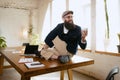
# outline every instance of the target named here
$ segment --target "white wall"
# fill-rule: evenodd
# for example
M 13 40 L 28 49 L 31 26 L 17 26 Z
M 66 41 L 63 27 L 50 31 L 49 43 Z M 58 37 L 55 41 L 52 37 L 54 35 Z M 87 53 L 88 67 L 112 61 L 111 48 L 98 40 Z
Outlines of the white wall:
M 17 46 L 21 44 L 22 44 L 22 29 L 25 29 L 23 28 L 28 27 L 28 16 L 29 12 L 26 10 L 22 10 L 10 8 L 0 8 L 0 35 L 6 37 L 7 45 L 10 46 Z
M 31 1 L 27 1 L 28 5 L 26 4 L 26 0 L 25 3 L 23 0 L 23 4 L 15 3 L 18 5 L 13 5 L 13 6 L 8 4 L 8 6 L 3 5 L 5 4 L 0 4 L 1 5 L 0 10 L 0 36 L 2 36 L 6 37 L 7 45 L 8 47 L 13 46 L 21 46 L 23 42 L 28 42 L 28 39 L 23 37 L 23 32 L 24 30 L 28 30 L 29 24 L 29 20 L 30 16 L 29 18 L 30 11 L 28 7 L 30 7 L 32 10 L 32 23 L 31 23 L 33 26 L 33 32 L 35 33 L 39 33 L 39 37 L 41 34 L 42 28 L 44 20 L 45 15 L 48 5 L 48 4 L 50 0 L 43 0 L 45 1 L 39 0 L 29 0 Z M 11 1 L 9 2 L 10 1 L 6 2 L 12 4 Z M 38 7 L 35 6 L 39 5 L 38 6 Z M 13 2 L 14 4 L 14 1 Z M 32 3 L 34 4 L 31 4 Z

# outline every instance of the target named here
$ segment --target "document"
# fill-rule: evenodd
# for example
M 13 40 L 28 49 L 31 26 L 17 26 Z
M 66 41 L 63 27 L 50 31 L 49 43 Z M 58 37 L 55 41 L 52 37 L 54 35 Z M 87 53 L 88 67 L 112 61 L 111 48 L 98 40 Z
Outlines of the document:
M 17 62 L 22 63 L 28 63 L 33 62 L 33 58 L 19 58 L 21 59 Z
M 27 68 L 39 68 L 44 66 L 44 64 L 43 64 L 38 61 L 34 62 L 28 63 L 24 63 Z

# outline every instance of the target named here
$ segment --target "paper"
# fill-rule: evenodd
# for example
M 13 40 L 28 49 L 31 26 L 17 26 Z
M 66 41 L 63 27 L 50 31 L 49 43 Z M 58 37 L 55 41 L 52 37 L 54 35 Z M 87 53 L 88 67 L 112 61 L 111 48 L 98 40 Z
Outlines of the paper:
M 22 51 L 12 51 L 13 54 L 18 53 L 22 53 Z
M 26 63 L 25 64 L 26 67 L 29 68 L 36 68 L 43 67 L 45 65 L 37 61 L 36 62 Z
M 19 61 L 19 63 L 24 63 L 33 62 L 33 58 L 21 58 Z

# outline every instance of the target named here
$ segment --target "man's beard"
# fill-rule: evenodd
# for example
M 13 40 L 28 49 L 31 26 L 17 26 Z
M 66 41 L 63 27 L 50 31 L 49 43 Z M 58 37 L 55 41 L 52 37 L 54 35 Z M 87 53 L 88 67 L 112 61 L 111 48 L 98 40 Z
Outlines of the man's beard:
M 72 20 L 72 23 L 66 21 L 64 22 L 66 29 L 71 30 L 75 28 L 75 26 Z

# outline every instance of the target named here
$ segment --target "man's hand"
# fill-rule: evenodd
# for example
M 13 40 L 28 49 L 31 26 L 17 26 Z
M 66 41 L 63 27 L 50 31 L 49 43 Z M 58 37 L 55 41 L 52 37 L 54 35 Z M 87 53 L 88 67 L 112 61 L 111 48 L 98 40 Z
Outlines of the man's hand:
M 81 38 L 82 42 L 86 42 L 86 39 L 85 39 L 88 34 L 88 29 L 86 28 L 81 30 L 81 35 L 82 35 L 81 37 L 82 39 Z
M 50 47 L 46 44 L 45 43 L 42 49 L 48 49 Z

